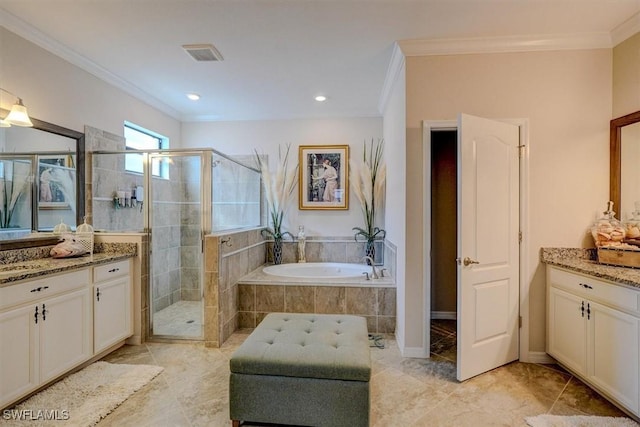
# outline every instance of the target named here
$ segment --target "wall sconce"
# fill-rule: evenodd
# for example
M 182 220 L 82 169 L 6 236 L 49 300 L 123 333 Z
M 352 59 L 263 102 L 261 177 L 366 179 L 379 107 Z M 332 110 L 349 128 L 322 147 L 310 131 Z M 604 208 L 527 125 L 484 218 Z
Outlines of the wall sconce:
M 33 127 L 33 124 L 30 119 L 26 108 L 23 103 L 22 99 L 16 95 L 6 90 L 7 89 L 0 88 L 1 91 L 3 91 L 16 98 L 17 100 L 11 109 L 9 113 L 4 119 L 0 119 L 0 127 L 9 127 L 12 125 L 27 127 Z

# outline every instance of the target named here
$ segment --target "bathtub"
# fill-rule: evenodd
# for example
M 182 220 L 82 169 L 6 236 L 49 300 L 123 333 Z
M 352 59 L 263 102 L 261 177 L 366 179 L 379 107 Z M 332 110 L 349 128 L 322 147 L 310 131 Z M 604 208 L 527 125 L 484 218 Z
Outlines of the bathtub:
M 366 316 L 370 333 L 394 333 L 396 318 L 396 287 L 394 278 L 388 274 L 378 279 L 367 279 L 363 272 L 371 273 L 373 267 L 362 264 L 324 262 L 310 262 L 308 263 L 292 263 L 277 265 L 264 265 L 242 277 L 237 281 L 238 317 L 238 328 L 255 328 L 268 312 L 282 312 L 348 314 Z M 381 272 L 382 266 L 376 266 L 377 271 Z
M 292 263 L 268 266 L 263 268 L 263 272 L 269 275 L 292 278 L 307 279 L 334 279 L 363 278 L 365 272 L 371 274 L 372 268 L 364 264 L 342 263 L 335 263 L 331 262 L 315 263 Z

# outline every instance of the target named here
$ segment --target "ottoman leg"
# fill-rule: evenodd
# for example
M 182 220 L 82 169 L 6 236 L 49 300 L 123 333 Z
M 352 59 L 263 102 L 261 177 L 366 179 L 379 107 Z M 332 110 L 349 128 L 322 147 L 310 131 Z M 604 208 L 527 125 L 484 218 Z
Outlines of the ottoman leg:
M 240 427 L 240 420 L 231 420 L 232 424 L 232 427 Z

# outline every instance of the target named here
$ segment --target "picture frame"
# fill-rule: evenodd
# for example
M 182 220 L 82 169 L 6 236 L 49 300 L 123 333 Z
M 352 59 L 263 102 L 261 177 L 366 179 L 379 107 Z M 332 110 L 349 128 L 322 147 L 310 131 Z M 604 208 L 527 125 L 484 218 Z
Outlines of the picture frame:
M 37 184 L 38 194 L 38 209 L 46 210 L 55 209 L 71 209 L 68 198 L 75 192 L 75 167 L 73 156 L 64 154 L 65 155 L 42 155 L 38 156 L 38 180 Z
M 347 210 L 349 198 L 349 145 L 301 145 L 299 149 L 299 210 Z

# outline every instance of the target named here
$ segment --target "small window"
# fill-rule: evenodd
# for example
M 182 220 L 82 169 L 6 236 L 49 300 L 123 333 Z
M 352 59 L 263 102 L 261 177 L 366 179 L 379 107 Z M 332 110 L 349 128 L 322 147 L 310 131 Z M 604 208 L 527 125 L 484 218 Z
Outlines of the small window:
M 164 149 L 168 148 L 169 142 L 168 138 L 128 122 L 124 123 L 124 134 L 126 141 L 126 150 L 147 150 Z M 127 154 L 125 157 L 125 167 L 126 171 L 137 173 L 143 173 L 143 156 L 140 154 Z M 153 162 L 151 169 L 152 175 L 168 179 L 168 165 L 164 162 Z

